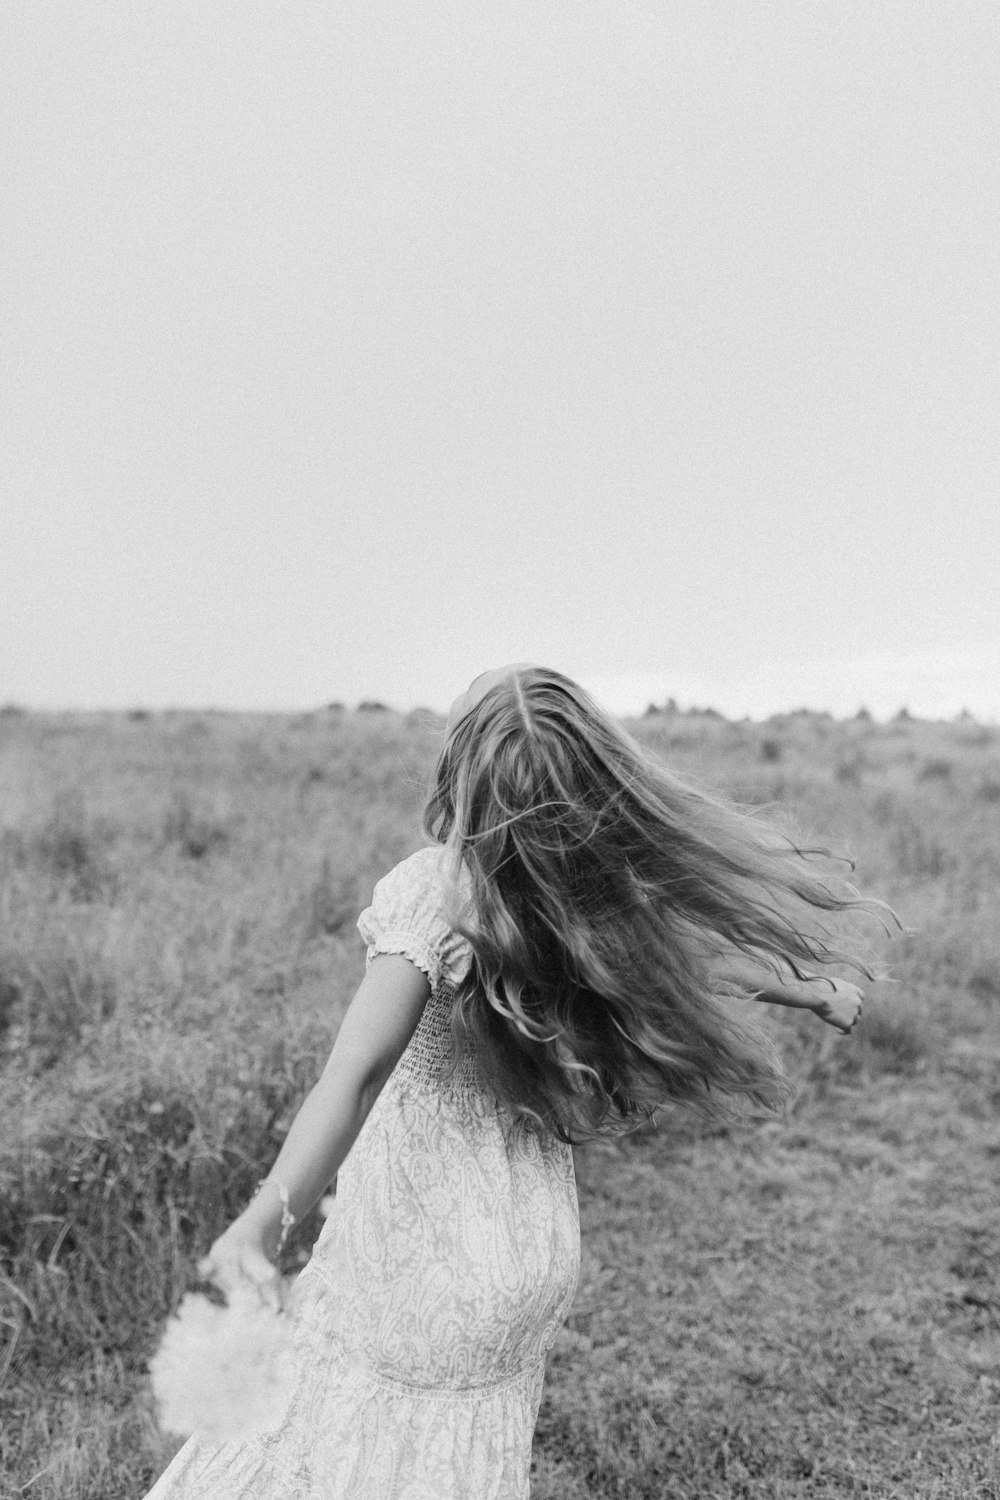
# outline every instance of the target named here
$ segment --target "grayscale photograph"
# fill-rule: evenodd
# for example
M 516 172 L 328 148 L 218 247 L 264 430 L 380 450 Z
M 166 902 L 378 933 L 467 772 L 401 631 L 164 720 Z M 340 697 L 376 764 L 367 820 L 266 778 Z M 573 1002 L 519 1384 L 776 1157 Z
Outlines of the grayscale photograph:
M 258 0 L 7 0 L 0 31 L 0 1500 L 1000 1500 L 1000 8 L 986 0 L 576 0 L 264 5 Z

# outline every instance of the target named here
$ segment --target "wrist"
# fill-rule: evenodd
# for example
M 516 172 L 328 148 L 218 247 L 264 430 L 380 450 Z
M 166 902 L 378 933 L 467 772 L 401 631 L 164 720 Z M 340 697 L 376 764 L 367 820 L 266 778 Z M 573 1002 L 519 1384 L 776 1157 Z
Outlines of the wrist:
M 290 1207 L 288 1187 L 284 1182 L 266 1177 L 258 1183 L 256 1192 L 246 1211 L 260 1232 L 267 1246 L 269 1255 L 274 1259 L 283 1249 L 289 1233 L 296 1223 L 296 1218 Z
M 823 975 L 813 975 L 793 982 L 796 992 L 800 997 L 799 1002 L 802 1006 L 818 1013 L 826 1008 L 829 1001 L 832 986 L 830 979 Z
M 272 1262 L 277 1255 L 280 1232 L 280 1205 L 274 1213 L 271 1205 L 256 1197 L 250 1201 L 230 1227 L 228 1234 L 241 1243 L 250 1245 L 260 1250 Z
M 799 979 L 790 973 L 778 979 L 774 979 L 762 989 L 760 996 L 765 1002 L 792 1008 L 816 1011 L 823 1006 L 828 993 L 823 976 L 810 976 Z

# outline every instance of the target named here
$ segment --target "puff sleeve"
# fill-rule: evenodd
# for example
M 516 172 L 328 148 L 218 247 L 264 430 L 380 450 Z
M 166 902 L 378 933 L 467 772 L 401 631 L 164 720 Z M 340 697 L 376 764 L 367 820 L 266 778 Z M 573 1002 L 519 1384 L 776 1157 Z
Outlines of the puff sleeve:
M 433 991 L 442 985 L 455 985 L 465 976 L 472 959 L 471 948 L 466 940 L 451 929 L 443 913 L 445 902 L 445 849 L 440 846 L 431 846 L 420 850 L 396 866 L 375 886 L 371 905 L 362 912 L 357 922 L 358 929 L 367 946 L 367 963 L 380 954 L 399 954 L 406 957 L 425 973 Z

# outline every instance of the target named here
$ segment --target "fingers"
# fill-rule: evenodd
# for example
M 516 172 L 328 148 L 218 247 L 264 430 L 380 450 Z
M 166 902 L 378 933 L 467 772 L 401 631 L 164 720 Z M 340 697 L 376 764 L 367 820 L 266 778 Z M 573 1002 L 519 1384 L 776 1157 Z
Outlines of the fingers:
M 257 1295 L 267 1298 L 281 1278 L 278 1271 L 263 1253 L 251 1247 L 244 1246 L 226 1253 L 217 1253 L 213 1250 L 198 1263 L 198 1274 L 212 1282 L 229 1298 L 243 1289 L 253 1288 Z
M 863 1001 L 859 995 L 856 1011 L 849 1023 L 842 1029 L 845 1035 L 853 1031 L 862 1017 L 863 1005 Z
M 240 1258 L 240 1270 L 246 1277 L 259 1287 L 271 1284 L 278 1274 L 274 1265 L 260 1251 L 248 1250 L 243 1252 Z

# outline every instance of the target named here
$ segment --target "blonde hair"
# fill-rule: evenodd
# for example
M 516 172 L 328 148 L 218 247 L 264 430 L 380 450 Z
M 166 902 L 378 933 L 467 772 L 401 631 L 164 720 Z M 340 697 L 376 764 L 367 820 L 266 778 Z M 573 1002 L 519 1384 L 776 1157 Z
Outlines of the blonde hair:
M 484 1059 L 499 1099 L 567 1141 L 634 1126 L 670 1099 L 728 1111 L 742 1102 L 777 1111 L 788 1093 L 780 1062 L 763 1032 L 745 1023 L 709 984 L 705 954 L 716 936 L 803 978 L 803 967 L 847 962 L 868 975 L 866 965 L 837 947 L 818 915 L 871 905 L 831 874 L 827 851 L 800 849 L 756 817 L 681 782 L 637 743 L 577 685 L 556 671 L 520 667 L 489 688 L 454 727 L 439 756 L 423 819 L 429 836 L 452 847 L 472 878 L 471 913 L 452 917 L 473 948 L 475 963 L 456 996 L 452 1024 L 459 1055 L 472 1050 Z

